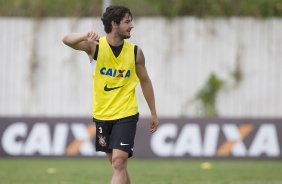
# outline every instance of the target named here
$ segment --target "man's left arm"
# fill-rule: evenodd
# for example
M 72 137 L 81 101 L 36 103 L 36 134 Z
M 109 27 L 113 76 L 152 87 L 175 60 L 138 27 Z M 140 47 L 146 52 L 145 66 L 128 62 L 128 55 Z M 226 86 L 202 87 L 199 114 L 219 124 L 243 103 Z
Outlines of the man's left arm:
M 158 120 L 155 103 L 154 93 L 152 83 L 148 74 L 147 71 L 145 64 L 145 58 L 141 49 L 139 48 L 138 47 L 136 62 L 136 71 L 138 78 L 139 78 L 142 91 L 151 112 L 150 127 L 150 132 L 152 132 L 152 133 L 156 131 L 158 126 Z

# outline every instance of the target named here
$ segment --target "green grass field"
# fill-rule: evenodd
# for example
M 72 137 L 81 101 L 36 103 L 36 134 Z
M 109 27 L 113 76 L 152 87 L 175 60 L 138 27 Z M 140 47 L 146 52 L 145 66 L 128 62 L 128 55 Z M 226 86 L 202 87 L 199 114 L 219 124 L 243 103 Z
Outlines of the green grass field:
M 144 160 L 134 158 L 129 161 L 129 172 L 131 176 L 131 180 L 132 184 L 282 184 L 282 161 L 253 161 L 233 160 L 231 161 L 225 160 Z M 109 163 L 103 159 L 11 159 L 0 159 L 0 183 L 3 184 L 110 184 L 111 170 Z

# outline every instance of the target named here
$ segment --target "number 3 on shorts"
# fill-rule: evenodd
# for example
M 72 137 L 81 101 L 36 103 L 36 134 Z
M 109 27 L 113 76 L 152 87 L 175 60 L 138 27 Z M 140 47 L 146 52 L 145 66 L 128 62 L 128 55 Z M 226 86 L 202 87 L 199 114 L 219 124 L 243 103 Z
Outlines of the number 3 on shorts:
M 99 133 L 102 134 L 102 127 L 97 128 L 99 129 Z

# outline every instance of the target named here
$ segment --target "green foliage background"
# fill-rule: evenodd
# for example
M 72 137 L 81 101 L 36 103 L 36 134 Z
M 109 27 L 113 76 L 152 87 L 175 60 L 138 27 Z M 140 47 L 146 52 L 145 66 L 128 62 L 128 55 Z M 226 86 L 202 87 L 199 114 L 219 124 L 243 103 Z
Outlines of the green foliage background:
M 195 16 L 199 17 L 214 16 L 222 16 L 226 17 L 235 16 L 250 16 L 262 18 L 273 17 L 282 17 L 282 0 L 112 0 L 112 4 L 126 5 L 130 8 L 135 16 L 164 16 L 168 17 L 185 16 Z M 12 16 L 35 17 L 73 17 L 82 16 L 80 17 L 99 16 L 102 14 L 102 0 L 0 0 L 0 16 Z

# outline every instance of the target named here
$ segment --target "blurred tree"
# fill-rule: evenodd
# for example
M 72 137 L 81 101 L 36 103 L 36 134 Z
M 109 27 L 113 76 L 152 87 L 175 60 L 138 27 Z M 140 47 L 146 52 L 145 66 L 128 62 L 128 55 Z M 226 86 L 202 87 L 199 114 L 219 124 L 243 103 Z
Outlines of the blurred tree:
M 282 17 L 282 0 L 165 0 L 167 1 L 161 0 L 112 0 L 112 4 L 126 5 L 131 9 L 135 16 L 163 16 L 171 18 L 178 16 L 195 16 L 199 17 L 214 16 L 222 16 L 226 17 L 235 16 L 274 17 Z M 34 16 L 41 17 L 53 16 L 57 17 L 66 16 L 70 17 L 75 16 L 100 16 L 102 13 L 102 0 L 25 0 L 0 0 L 0 16 L 17 16 L 30 17 Z
M 216 107 L 216 102 L 218 94 L 223 87 L 224 85 L 224 81 L 220 79 L 213 73 L 209 76 L 209 77 L 205 84 L 199 91 L 196 95 L 195 101 L 199 104 L 199 114 L 200 116 L 209 117 L 214 117 L 218 116 L 218 113 Z

